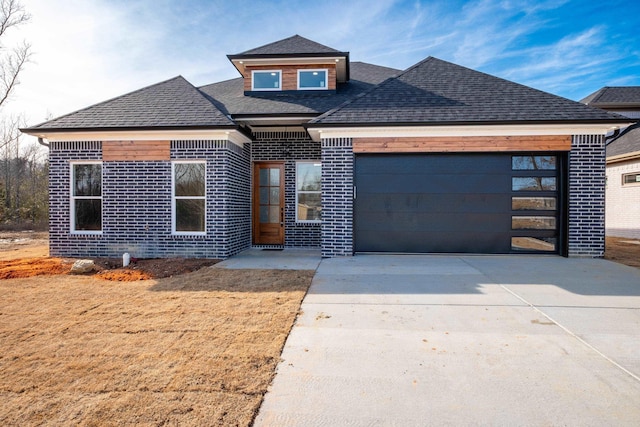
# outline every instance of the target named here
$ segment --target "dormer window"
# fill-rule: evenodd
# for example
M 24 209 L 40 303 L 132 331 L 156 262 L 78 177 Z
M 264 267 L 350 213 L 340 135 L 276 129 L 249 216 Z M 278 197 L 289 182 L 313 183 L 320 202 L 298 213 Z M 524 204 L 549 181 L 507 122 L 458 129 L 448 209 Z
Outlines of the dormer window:
M 253 70 L 252 73 L 252 90 L 259 91 L 277 91 L 281 90 L 282 84 L 282 75 L 280 70 L 263 70 L 257 71 Z
M 311 70 L 298 70 L 298 90 L 324 90 L 328 89 L 328 69 L 313 69 Z

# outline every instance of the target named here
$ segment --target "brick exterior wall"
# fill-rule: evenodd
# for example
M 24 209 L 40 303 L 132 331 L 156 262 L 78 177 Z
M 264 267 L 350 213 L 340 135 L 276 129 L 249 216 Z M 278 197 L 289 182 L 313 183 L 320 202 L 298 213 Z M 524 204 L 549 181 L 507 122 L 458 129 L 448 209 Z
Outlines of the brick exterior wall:
M 606 167 L 606 205 L 605 213 L 606 235 L 610 236 L 640 239 L 640 184 L 622 186 L 622 178 L 623 174 L 636 173 L 640 173 L 640 160 L 630 160 L 632 161 L 619 162 L 611 164 Z
M 252 161 L 285 161 L 285 248 L 320 248 L 321 225 L 316 223 L 296 223 L 296 161 L 317 161 L 321 159 L 320 143 L 313 142 L 305 131 L 271 131 L 267 132 L 255 132 L 252 146 Z
M 335 139 L 322 139 L 322 204 L 323 208 L 322 215 L 322 257 L 348 256 L 353 255 L 353 190 L 354 158 L 351 138 L 339 138 Z
M 101 161 L 102 153 L 101 142 L 52 142 L 50 150 L 50 251 L 52 256 L 121 256 L 125 251 L 136 257 L 192 257 L 227 258 L 251 246 L 251 161 L 285 161 L 285 247 L 322 247 L 322 257 L 349 256 L 353 254 L 353 185 L 354 157 L 351 138 L 323 139 L 321 144 L 313 142 L 304 131 L 257 132 L 252 143 L 241 148 L 227 141 L 171 141 L 171 160 L 205 160 L 207 167 L 207 233 L 201 236 L 171 235 L 171 161 L 121 161 L 103 162 L 103 231 L 101 235 L 71 234 L 70 215 L 70 163 L 74 161 Z M 595 135 L 573 136 L 569 157 L 568 192 L 568 250 L 569 256 L 599 257 L 604 254 L 605 174 L 604 137 Z M 322 159 L 322 224 L 297 223 L 295 219 L 296 161 L 314 161 Z
M 170 161 L 114 161 L 102 163 L 102 207 L 103 213 L 102 234 L 95 235 L 70 233 L 70 162 L 85 160 L 102 160 L 101 142 L 52 142 L 50 152 L 50 251 L 52 256 L 121 256 L 125 251 L 138 258 L 172 257 L 227 258 L 250 246 L 250 143 L 241 148 L 227 141 L 171 141 L 171 160 L 206 160 L 207 181 L 206 194 L 206 235 L 198 236 L 173 235 L 171 228 L 171 194 L 172 170 Z
M 605 235 L 605 160 L 604 137 L 600 135 L 574 135 L 572 141 L 572 147 L 569 155 L 568 200 L 569 208 L 568 253 L 570 257 L 600 257 L 604 255 Z

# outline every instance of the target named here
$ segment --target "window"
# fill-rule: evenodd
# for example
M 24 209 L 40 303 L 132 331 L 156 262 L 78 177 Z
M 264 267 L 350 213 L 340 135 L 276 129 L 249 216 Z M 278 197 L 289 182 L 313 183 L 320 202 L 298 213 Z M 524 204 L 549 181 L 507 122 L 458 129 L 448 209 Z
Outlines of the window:
M 556 230 L 556 218 L 547 216 L 512 216 L 512 230 L 529 229 L 538 230 L 536 229 L 549 230 Z
M 512 177 L 512 191 L 556 191 L 556 177 Z
M 321 163 L 317 162 L 298 162 L 296 165 L 296 221 L 301 222 L 320 222 L 321 218 Z
M 512 197 L 512 210 L 556 210 L 556 197 Z
M 270 70 L 266 71 L 252 71 L 252 90 L 259 91 L 277 91 L 281 90 L 281 72 L 278 70 Z
M 634 185 L 640 185 L 640 172 L 635 173 L 624 174 L 622 175 L 623 179 L 623 186 Z
M 298 70 L 298 90 L 326 90 L 328 87 L 328 83 L 327 76 L 328 74 L 326 69 L 320 69 L 316 70 Z
M 173 195 L 172 212 L 172 232 L 180 234 L 205 234 L 206 182 L 205 184 L 206 169 L 205 162 L 173 162 L 173 178 L 172 191 Z
M 71 220 L 72 232 L 89 233 L 100 233 L 102 230 L 102 164 L 93 162 L 95 163 L 73 163 L 71 166 L 72 170 L 71 207 Z
M 529 156 L 512 156 L 512 170 L 556 170 L 556 156 Z

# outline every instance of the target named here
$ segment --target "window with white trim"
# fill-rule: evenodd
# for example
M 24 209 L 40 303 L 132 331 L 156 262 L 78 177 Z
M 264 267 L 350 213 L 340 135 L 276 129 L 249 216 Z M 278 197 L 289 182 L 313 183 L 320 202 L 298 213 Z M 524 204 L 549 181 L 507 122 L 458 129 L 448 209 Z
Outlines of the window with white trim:
M 71 231 L 77 233 L 97 234 L 102 232 L 102 164 L 98 162 L 71 163 Z
M 298 70 L 298 90 L 324 90 L 328 89 L 328 69 L 310 69 L 308 70 Z
M 640 185 L 640 172 L 624 174 L 622 174 L 622 185 L 625 186 L 635 186 Z
M 282 84 L 282 74 L 280 70 L 252 70 L 252 90 L 257 91 L 277 91 L 281 90 Z
M 321 222 L 321 162 L 296 162 L 296 222 Z
M 206 163 L 197 161 L 181 161 L 172 163 L 172 232 L 175 234 L 205 234 L 206 230 Z

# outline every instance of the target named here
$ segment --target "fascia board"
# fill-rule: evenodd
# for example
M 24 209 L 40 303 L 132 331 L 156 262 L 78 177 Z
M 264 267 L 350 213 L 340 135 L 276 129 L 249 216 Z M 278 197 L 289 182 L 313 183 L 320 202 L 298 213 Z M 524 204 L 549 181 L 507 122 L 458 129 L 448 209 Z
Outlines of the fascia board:
M 246 143 L 252 142 L 250 138 L 237 130 L 230 129 L 224 130 L 134 130 L 92 131 L 88 130 L 82 131 L 49 131 L 43 132 L 31 131 L 25 132 L 30 135 L 52 141 L 111 141 L 126 140 L 133 141 L 166 140 L 227 140 L 241 147 Z
M 504 136 L 519 135 L 523 136 L 564 135 L 605 135 L 615 129 L 628 126 L 629 122 L 619 123 L 589 124 L 549 124 L 527 125 L 466 125 L 444 126 L 401 126 L 395 127 L 391 126 L 359 127 L 324 127 L 311 125 L 306 128 L 314 141 L 329 138 L 382 137 L 444 137 L 467 136 Z
M 640 160 L 640 151 L 635 151 L 637 152 L 632 152 L 619 155 L 611 156 L 607 157 L 606 159 L 606 163 L 609 164 L 633 160 Z

